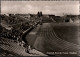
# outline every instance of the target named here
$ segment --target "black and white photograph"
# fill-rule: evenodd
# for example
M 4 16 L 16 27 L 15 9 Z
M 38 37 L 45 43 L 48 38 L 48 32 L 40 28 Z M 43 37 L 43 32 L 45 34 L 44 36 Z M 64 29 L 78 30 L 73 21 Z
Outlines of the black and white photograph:
M 1 9 L 0 18 L 0 56 L 80 56 L 80 12 L 79 8 L 80 6 L 79 1 L 75 0 L 76 1 L 66 0 L 59 1 L 53 0 L 49 1 L 43 0 L 31 0 L 29 1 L 25 0 L 20 1 L 18 0 L 1 0 L 1 5 L 0 11 Z

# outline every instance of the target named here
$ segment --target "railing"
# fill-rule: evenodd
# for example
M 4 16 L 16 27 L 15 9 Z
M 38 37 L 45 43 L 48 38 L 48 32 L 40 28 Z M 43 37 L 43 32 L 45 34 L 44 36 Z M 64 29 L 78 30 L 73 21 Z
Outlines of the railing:
M 28 29 L 23 32 L 22 36 L 22 40 L 25 42 L 26 42 L 25 38 L 27 34 L 33 30 L 38 24 L 37 22 L 36 24 L 35 24 Z

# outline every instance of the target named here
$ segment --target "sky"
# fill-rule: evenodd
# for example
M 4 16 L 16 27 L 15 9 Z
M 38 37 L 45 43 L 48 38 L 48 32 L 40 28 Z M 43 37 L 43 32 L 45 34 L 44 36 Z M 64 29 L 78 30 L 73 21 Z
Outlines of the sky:
M 17 14 L 25 14 L 29 13 L 33 14 L 37 14 L 38 11 L 42 11 L 43 14 L 53 14 L 58 15 L 71 14 L 75 14 L 76 15 L 77 14 L 78 16 L 79 12 L 79 1 L 1 1 L 1 13 L 3 14 L 7 14 L 11 13 L 15 14 L 19 13 Z

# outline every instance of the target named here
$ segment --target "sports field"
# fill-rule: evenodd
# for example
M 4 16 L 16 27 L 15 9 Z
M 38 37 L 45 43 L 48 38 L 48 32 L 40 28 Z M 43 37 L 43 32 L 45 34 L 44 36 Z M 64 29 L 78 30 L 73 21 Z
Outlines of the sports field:
M 27 36 L 29 37 L 26 37 L 26 41 L 27 39 L 29 44 L 30 42 L 30 45 L 33 45 L 31 46 L 38 50 L 46 54 L 48 52 L 78 52 L 80 47 L 79 44 L 79 32 L 78 34 L 79 30 L 79 26 L 75 24 L 71 23 L 43 23 L 40 27 L 35 35 L 37 36 L 34 37 L 32 37 L 30 36 L 31 37 Z

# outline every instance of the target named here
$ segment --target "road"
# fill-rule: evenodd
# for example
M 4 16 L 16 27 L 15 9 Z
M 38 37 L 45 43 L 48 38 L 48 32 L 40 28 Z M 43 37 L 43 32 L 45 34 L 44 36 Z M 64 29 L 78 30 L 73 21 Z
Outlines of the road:
M 58 33 L 59 34 L 59 36 L 57 34 L 54 28 L 55 27 L 55 24 L 54 25 L 50 23 L 43 23 L 43 25 L 40 26 L 40 28 L 38 30 L 37 33 L 32 35 L 30 34 L 28 36 L 26 36 L 26 39 L 28 41 L 28 43 L 30 43 L 30 45 L 36 49 L 44 53 L 47 54 L 47 52 L 76 52 L 77 53 L 79 51 L 80 46 L 77 44 L 78 43 L 77 32 L 76 28 L 73 28 L 73 27 L 76 27 L 72 25 L 72 26 L 69 26 L 69 27 L 72 27 L 72 28 L 69 28 L 69 29 L 67 27 L 64 29 L 64 32 L 65 32 L 65 29 L 68 29 L 69 31 L 66 32 L 66 33 L 63 34 L 64 36 L 66 36 L 65 38 L 67 37 L 67 39 L 61 38 L 59 37 L 60 35 L 62 35 L 62 34 L 60 34 L 61 33 L 61 31 L 59 31 L 59 29 L 58 30 L 60 33 Z M 71 33 L 71 31 L 74 31 Z M 70 37 L 73 37 L 73 38 L 70 38 Z M 65 25 L 64 25 L 63 28 Z M 60 29 L 61 30 L 61 28 Z M 70 31 L 70 30 L 72 30 Z M 67 26 L 67 25 L 66 25 Z M 58 26 L 59 27 L 59 26 Z M 37 29 L 36 30 L 37 30 Z M 62 30 L 63 31 L 63 30 Z M 69 33 L 69 34 L 68 33 Z M 63 37 L 63 36 L 62 36 Z M 68 36 L 68 37 L 67 36 Z M 32 43 L 32 44 L 31 44 Z M 54 55 L 54 54 L 53 55 Z

